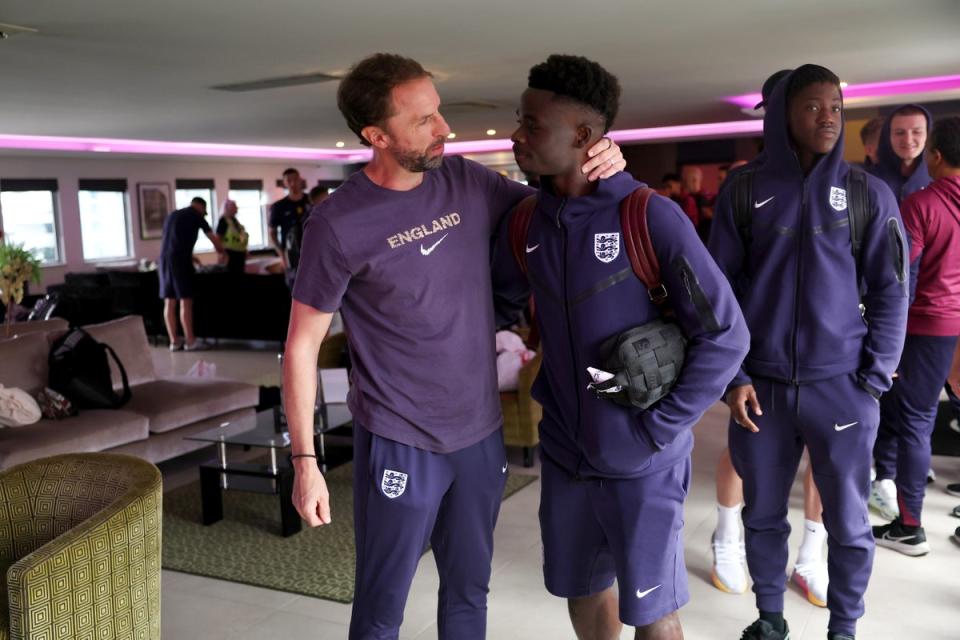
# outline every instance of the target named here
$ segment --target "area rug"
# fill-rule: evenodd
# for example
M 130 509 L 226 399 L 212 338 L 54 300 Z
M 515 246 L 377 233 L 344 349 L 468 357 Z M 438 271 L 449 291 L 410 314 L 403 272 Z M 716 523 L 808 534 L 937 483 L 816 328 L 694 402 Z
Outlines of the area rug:
M 226 491 L 223 496 L 224 520 L 207 527 L 201 524 L 200 484 L 195 482 L 164 494 L 163 517 L 163 568 L 347 603 L 353 600 L 355 555 L 352 506 L 352 464 L 346 464 L 333 469 L 326 477 L 331 496 L 332 524 L 313 529 L 304 526 L 301 532 L 287 538 L 280 536 L 278 496 L 236 490 Z M 536 480 L 536 476 L 510 474 L 504 494 L 505 499 Z

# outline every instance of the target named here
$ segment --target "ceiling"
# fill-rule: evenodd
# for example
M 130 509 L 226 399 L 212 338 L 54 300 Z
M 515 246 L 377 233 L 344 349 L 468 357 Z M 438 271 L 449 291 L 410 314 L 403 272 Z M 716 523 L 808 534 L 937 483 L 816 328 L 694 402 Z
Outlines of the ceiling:
M 960 73 L 960 3 L 956 0 L 735 0 L 726 2 L 677 0 L 595 1 L 576 5 L 546 0 L 468 2 L 464 0 L 351 0 L 344 2 L 309 0 L 162 0 L 87 0 L 83 2 L 2 0 L 0 22 L 37 28 L 40 33 L 0 40 L 0 134 L 55 135 L 315 147 L 332 147 L 337 140 L 358 147 L 335 107 L 336 82 L 236 93 L 211 90 L 211 86 L 317 72 L 341 72 L 370 52 L 391 51 L 414 57 L 436 73 L 443 102 L 482 101 L 500 106 L 493 110 L 453 111 L 446 114 L 459 140 L 485 138 L 488 127 L 508 136 L 514 124 L 514 110 L 530 67 L 556 52 L 587 55 L 618 75 L 624 90 L 618 128 L 637 128 L 747 118 L 720 98 L 755 91 L 770 72 L 806 62 L 825 64 L 850 84 Z

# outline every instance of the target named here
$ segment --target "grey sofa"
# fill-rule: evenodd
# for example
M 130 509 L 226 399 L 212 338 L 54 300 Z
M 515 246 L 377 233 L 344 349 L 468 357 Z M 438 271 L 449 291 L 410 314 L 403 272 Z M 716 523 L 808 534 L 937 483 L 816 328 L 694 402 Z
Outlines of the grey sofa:
M 113 348 L 126 369 L 133 397 L 121 410 L 83 410 L 76 416 L 60 420 L 43 420 L 32 425 L 16 428 L 0 428 L 0 470 L 37 458 L 65 453 L 103 451 L 133 455 L 155 463 L 204 447 L 204 443 L 185 440 L 185 436 L 223 424 L 252 416 L 259 401 L 259 391 L 256 386 L 222 379 L 175 378 L 157 378 L 142 318 L 138 316 L 129 316 L 113 321 L 84 327 L 92 336 Z M 49 346 L 62 331 L 30 333 L 0 341 L 0 385 L 18 387 L 34 395 L 47 385 Z M 116 372 L 113 380 L 120 381 Z

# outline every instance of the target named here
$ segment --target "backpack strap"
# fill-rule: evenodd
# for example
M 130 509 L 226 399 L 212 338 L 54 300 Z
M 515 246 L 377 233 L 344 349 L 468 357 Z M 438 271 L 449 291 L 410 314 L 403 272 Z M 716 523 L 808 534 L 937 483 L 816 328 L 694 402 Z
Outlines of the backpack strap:
M 512 251 L 517 263 L 523 272 L 527 274 L 526 253 L 526 243 L 529 229 L 537 201 L 536 195 L 532 195 L 523 199 L 513 210 L 509 223 L 509 234 Z
M 122 393 L 118 396 L 115 395 L 114 404 L 116 408 L 123 406 L 131 399 L 132 395 L 126 370 L 112 347 L 105 343 L 100 343 L 112 358 L 116 365 L 121 376 L 122 386 Z
M 527 238 L 535 209 L 537 198 L 535 194 L 523 199 L 514 209 L 510 217 L 508 230 L 511 248 L 515 259 L 522 272 L 527 276 L 526 249 Z M 529 302 L 530 332 L 525 343 L 529 347 L 536 350 L 540 342 L 538 322 L 536 320 L 536 310 L 534 298 L 531 294 Z
M 866 174 L 861 169 L 851 166 L 846 177 L 847 207 L 851 238 L 851 250 L 854 257 L 858 291 L 861 285 L 862 275 L 860 257 L 865 231 L 872 216 L 872 211 L 870 205 Z
M 745 272 L 750 264 L 749 258 L 752 241 L 752 218 L 753 214 L 752 199 L 752 187 L 753 171 L 745 170 L 735 176 L 731 185 L 733 208 L 733 220 L 744 250 L 743 268 Z
M 667 303 L 668 293 L 661 279 L 660 268 L 650 237 L 647 221 L 647 205 L 655 190 L 646 187 L 642 187 L 635 190 L 622 201 L 620 215 L 625 247 L 634 272 L 647 288 L 651 300 L 660 308 Z

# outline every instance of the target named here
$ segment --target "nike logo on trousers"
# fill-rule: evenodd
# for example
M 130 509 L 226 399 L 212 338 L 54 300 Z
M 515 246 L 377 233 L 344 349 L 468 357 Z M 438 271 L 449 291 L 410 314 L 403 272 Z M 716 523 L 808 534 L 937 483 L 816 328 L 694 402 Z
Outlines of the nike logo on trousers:
M 834 425 L 834 429 L 838 432 L 843 431 L 859 423 L 857 422 L 853 422 L 842 426 L 837 424 Z

